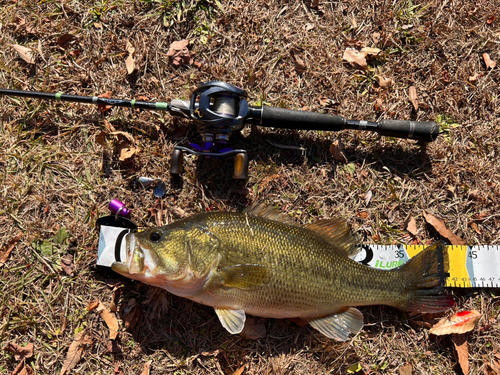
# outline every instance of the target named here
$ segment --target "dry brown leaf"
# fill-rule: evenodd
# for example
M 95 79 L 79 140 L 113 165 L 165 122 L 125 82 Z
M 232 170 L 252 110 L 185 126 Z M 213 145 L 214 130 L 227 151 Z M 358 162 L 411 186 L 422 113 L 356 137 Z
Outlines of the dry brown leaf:
M 121 131 L 113 131 L 115 132 L 110 132 L 109 134 L 118 136 L 122 136 L 127 139 L 130 143 L 134 144 L 135 142 L 135 140 L 133 136 L 129 133 Z
M 385 110 L 385 108 L 383 104 L 383 100 L 381 98 L 377 98 L 375 102 L 374 103 L 374 107 L 375 111 L 379 113 Z
M 88 304 L 86 309 L 88 310 L 86 311 L 90 311 L 96 309 L 99 305 L 99 301 L 93 301 Z
M 124 374 L 119 365 L 116 365 L 115 369 L 114 370 L 114 375 L 124 375 Z
M 123 319 L 125 328 L 129 329 L 127 328 L 133 329 L 137 323 L 138 320 L 140 316 L 140 309 L 139 309 L 135 299 L 133 298 L 128 301 L 127 305 L 124 310 Z
M 78 364 L 82 357 L 87 346 L 92 344 L 92 340 L 90 336 L 85 332 L 87 331 L 83 331 L 76 335 L 74 340 L 69 347 L 67 354 L 60 372 L 60 375 L 64 375 L 69 372 Z
M 378 77 L 378 83 L 381 88 L 387 89 L 391 87 L 393 83 L 393 80 L 390 78 Z
M 120 150 L 120 154 L 119 159 L 120 161 L 124 161 L 130 158 L 135 155 L 138 151 L 138 149 L 133 147 L 122 147 Z
M 114 106 L 110 105 L 98 105 L 98 107 L 102 114 L 109 110 Z M 112 92 L 110 91 L 107 92 L 102 94 L 97 97 L 104 98 L 111 98 L 112 94 Z
M 293 49 L 290 52 L 291 55 L 294 61 L 295 67 L 296 70 L 300 73 L 306 70 L 307 69 L 307 65 L 301 56 L 299 52 Z
M 21 239 L 23 235 L 24 234 L 20 233 L 17 236 L 9 240 L 9 241 L 0 251 L 0 267 L 2 267 L 8 259 L 10 255 L 10 254 L 14 248 Z
M 61 266 L 66 273 L 67 274 L 70 276 L 73 276 L 75 268 L 75 266 L 73 262 L 73 255 L 71 254 L 65 254 L 61 259 Z
M 239 334 L 243 337 L 248 339 L 255 340 L 266 337 L 266 328 L 264 322 L 268 319 L 257 318 L 251 317 L 247 317 L 243 331 Z
M 135 61 L 133 55 L 135 51 L 135 49 L 130 42 L 130 41 L 127 40 L 126 49 L 128 52 L 128 56 L 125 61 L 126 66 L 128 74 L 132 74 L 135 69 Z
M 230 375 L 241 375 L 245 369 L 245 365 L 242 366 L 237 370 Z
M 15 370 L 10 374 L 13 375 L 34 375 L 35 373 L 33 369 L 25 363 L 25 359 L 23 359 L 18 365 Z
M 29 48 L 22 46 L 16 44 L 12 46 L 18 53 L 21 58 L 26 62 L 29 64 L 33 64 L 36 62 L 35 61 L 32 50 Z
M 458 355 L 458 360 L 461 368 L 464 375 L 469 375 L 469 358 L 468 345 L 467 340 L 465 335 L 461 334 L 453 334 L 452 339 L 453 342 Z
M 13 354 L 14 354 L 14 358 L 18 361 L 23 360 L 27 358 L 29 358 L 33 356 L 34 348 L 34 344 L 29 342 L 26 346 L 22 347 L 15 343 L 7 343 L 3 348 L 4 351 L 7 351 Z
M 167 55 L 169 57 L 172 64 L 177 66 L 185 64 L 189 64 L 190 60 L 190 52 L 188 48 L 189 40 L 185 39 L 186 40 L 177 41 L 173 42 L 170 46 Z
M 374 44 L 378 44 L 379 43 L 381 38 L 381 34 L 378 32 L 373 32 L 371 36 L 374 43 Z
M 483 57 L 487 69 L 492 69 L 497 66 L 495 65 L 497 64 L 496 61 L 492 60 L 489 55 L 488 53 L 483 53 L 482 57 Z
M 101 317 L 106 323 L 109 329 L 109 337 L 111 340 L 115 340 L 118 334 L 118 328 L 119 328 L 117 319 L 114 313 L 110 312 L 102 303 L 103 302 L 99 302 L 99 305 L 97 309 Z
M 468 77 L 470 78 L 468 78 L 470 82 L 475 82 L 480 76 L 481 75 L 478 72 L 474 73 L 474 75 Z
M 364 56 L 366 58 L 372 58 L 377 56 L 381 51 L 380 49 L 376 48 L 367 47 L 363 47 L 361 50 L 361 52 Z
M 417 234 L 417 230 L 416 221 L 414 218 L 415 217 L 410 216 L 409 220 L 407 222 L 406 227 L 407 231 L 413 235 L 415 235 Z
M 144 368 L 140 375 L 150 375 L 150 367 L 152 363 L 152 360 L 147 361 L 144 365 Z
M 443 318 L 430 329 L 429 332 L 435 335 L 443 335 L 455 333 L 461 334 L 472 330 L 476 325 L 481 318 L 481 314 L 475 310 L 470 311 L 464 311 L 455 313 L 452 317 L 448 318 Z
M 64 34 L 59 37 L 58 36 L 57 42 L 58 46 L 64 49 L 66 49 L 69 47 L 70 47 L 72 41 L 76 40 L 76 38 L 74 35 L 70 34 Z
M 399 369 L 399 374 L 402 375 L 412 375 L 412 365 L 409 363 L 403 366 Z
M 339 140 L 338 139 L 333 142 L 332 143 L 329 149 L 329 151 L 332 156 L 335 160 L 346 162 L 348 161 L 345 155 L 345 147 L 343 143 Z
M 453 233 L 448 229 L 443 221 L 437 218 L 431 214 L 430 214 L 423 212 L 425 220 L 432 226 L 433 226 L 440 235 L 446 238 L 450 241 L 452 245 L 466 245 L 466 243 L 458 236 Z
M 115 340 L 109 340 L 107 344 L 107 351 L 111 353 L 120 353 L 123 351 L 119 342 Z
M 343 61 L 344 60 L 352 64 L 356 64 L 362 68 L 366 68 L 367 67 L 367 63 L 364 54 L 352 48 L 347 48 L 344 53 L 343 57 Z
M 416 89 L 416 87 L 412 85 L 409 89 L 409 97 L 415 111 L 415 112 L 418 111 L 419 107 L 418 99 Z

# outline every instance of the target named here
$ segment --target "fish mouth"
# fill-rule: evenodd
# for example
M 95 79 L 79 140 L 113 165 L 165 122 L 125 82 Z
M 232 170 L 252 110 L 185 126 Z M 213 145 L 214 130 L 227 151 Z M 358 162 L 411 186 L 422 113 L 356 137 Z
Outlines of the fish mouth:
M 155 270 L 158 265 L 158 260 L 156 254 L 152 251 L 140 245 L 135 233 L 130 233 L 125 236 L 126 250 L 126 262 L 115 262 L 111 265 L 112 270 L 124 276 L 134 279 L 142 279 L 156 276 L 155 275 Z

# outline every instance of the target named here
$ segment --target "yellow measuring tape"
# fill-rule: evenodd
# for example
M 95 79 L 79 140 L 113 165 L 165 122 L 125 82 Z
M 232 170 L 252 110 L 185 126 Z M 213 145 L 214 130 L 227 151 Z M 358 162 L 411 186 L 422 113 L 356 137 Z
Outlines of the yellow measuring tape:
M 448 253 L 449 261 L 449 276 L 445 278 L 444 286 L 449 287 L 455 287 L 472 288 L 476 287 L 495 288 L 500 288 L 500 246 L 489 245 L 477 246 L 460 246 L 444 245 L 441 250 Z M 361 245 L 362 251 L 356 256 L 355 260 L 375 268 L 384 269 L 392 269 L 402 264 L 426 248 L 426 246 L 420 245 Z

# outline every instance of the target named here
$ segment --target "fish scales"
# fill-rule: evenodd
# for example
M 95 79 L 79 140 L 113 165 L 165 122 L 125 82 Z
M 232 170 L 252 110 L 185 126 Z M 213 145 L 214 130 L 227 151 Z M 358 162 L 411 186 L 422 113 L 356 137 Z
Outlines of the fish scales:
M 411 311 L 430 312 L 444 311 L 454 304 L 450 296 L 442 295 L 439 285 L 438 268 L 448 269 L 448 262 L 446 254 L 438 261 L 437 245 L 432 245 L 400 268 L 391 271 L 377 270 L 352 261 L 353 240 L 346 225 L 338 220 L 322 220 L 304 227 L 293 224 L 289 218 L 267 206 L 258 205 L 243 213 L 220 212 L 200 214 L 160 228 L 152 228 L 139 233 L 127 235 L 127 262 L 115 262 L 111 268 L 122 275 L 161 287 L 177 295 L 214 307 L 222 325 L 231 333 L 239 333 L 243 328 L 247 314 L 273 318 L 302 318 L 328 337 L 343 341 L 348 339 L 350 333 L 357 333 L 362 327 L 362 314 L 354 306 L 385 304 Z

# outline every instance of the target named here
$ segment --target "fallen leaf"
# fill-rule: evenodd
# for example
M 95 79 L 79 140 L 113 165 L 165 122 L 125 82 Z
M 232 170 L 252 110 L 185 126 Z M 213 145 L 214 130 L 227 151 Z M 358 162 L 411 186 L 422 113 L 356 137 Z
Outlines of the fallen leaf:
M 76 40 L 76 38 L 74 35 L 70 34 L 64 34 L 59 37 L 58 36 L 57 42 L 58 46 L 64 49 L 65 49 L 69 48 L 72 41 Z
M 135 51 L 135 49 L 130 42 L 130 41 L 127 40 L 126 49 L 128 52 L 128 56 L 125 61 L 126 66 L 128 74 L 132 74 L 135 69 L 135 61 L 133 55 Z
M 86 311 L 90 311 L 96 309 L 99 305 L 99 301 L 93 301 L 88 304 L 86 309 L 88 310 Z
M 469 356 L 467 339 L 466 339 L 465 335 L 461 334 L 453 334 L 452 337 L 453 342 L 458 355 L 458 360 L 461 368 L 464 375 L 469 375 L 469 361 L 468 356 Z
M 381 88 L 386 89 L 387 89 L 391 87 L 393 83 L 393 80 L 390 78 L 379 77 L 378 79 L 378 83 Z
M 371 58 L 376 57 L 379 53 L 380 55 L 381 50 L 377 48 L 365 47 L 364 46 L 361 50 L 361 52 L 365 57 L 366 58 Z
M 248 339 L 255 340 L 266 337 L 266 328 L 264 322 L 268 319 L 257 318 L 251 317 L 247 317 L 245 323 L 243 330 L 239 335 Z
M 25 363 L 25 359 L 23 359 L 18 365 L 15 370 L 10 374 L 13 375 L 34 375 L 35 373 L 33 369 Z
M 90 336 L 85 332 L 87 331 L 83 331 L 76 335 L 74 340 L 69 347 L 66 357 L 61 368 L 60 375 L 64 375 L 72 370 L 76 366 L 83 356 L 85 350 L 88 346 L 92 344 L 92 340 Z
M 412 85 L 409 89 L 409 97 L 412 104 L 415 112 L 418 111 L 419 107 L 418 99 L 416 89 L 416 87 Z
M 178 41 L 173 42 L 170 46 L 167 55 L 169 57 L 170 61 L 173 65 L 180 66 L 180 65 L 189 64 L 190 60 L 190 52 L 188 48 L 189 40 L 185 39 L 184 40 Z
M 18 235 L 10 239 L 8 243 L 0 250 L 0 267 L 2 267 L 8 259 L 10 255 L 10 254 L 14 248 L 21 239 L 23 235 L 24 234 L 20 233 Z
M 487 24 L 491 25 L 496 19 L 497 18 L 493 15 L 492 15 L 490 16 L 489 16 L 486 22 L 487 22 Z
M 147 361 L 144 365 L 144 368 L 140 375 L 150 375 L 150 367 L 152 363 L 152 360 Z
M 14 358 L 18 361 L 20 361 L 33 356 L 34 347 L 34 343 L 28 343 L 26 346 L 22 347 L 15 343 L 7 343 L 3 348 L 4 351 L 7 351 L 13 354 L 14 354 Z
M 299 52 L 293 49 L 290 52 L 291 55 L 294 61 L 295 67 L 296 70 L 300 73 L 306 70 L 307 70 L 307 65 L 304 61 Z
M 415 235 L 417 234 L 417 230 L 416 221 L 414 218 L 415 217 L 410 216 L 410 217 L 406 224 L 406 230 L 413 235 Z
M 61 259 L 61 266 L 66 273 L 67 274 L 70 276 L 73 276 L 75 268 L 75 266 L 73 262 L 73 255 L 71 254 L 65 254 Z
M 466 311 L 458 312 L 449 318 L 443 318 L 437 323 L 429 330 L 430 333 L 436 335 L 444 335 L 448 334 L 455 333 L 461 334 L 472 330 L 480 319 L 481 315 L 477 310 L 473 310 L 471 311 Z
M 124 375 L 124 374 L 119 365 L 116 365 L 115 369 L 114 367 L 114 375 Z
M 99 302 L 99 305 L 96 311 L 99 312 L 100 315 L 107 325 L 109 329 L 109 338 L 114 341 L 117 337 L 118 333 L 118 328 L 119 328 L 117 319 L 114 313 L 110 312 L 102 303 L 103 302 Z
M 124 326 L 126 328 L 134 329 L 135 326 L 140 316 L 140 311 L 137 304 L 135 299 L 131 298 L 128 302 L 124 310 L 123 316 Z
M 121 161 L 125 161 L 125 160 L 130 158 L 138 152 L 138 149 L 133 147 L 123 147 L 121 148 L 120 149 L 120 153 L 119 160 Z
M 19 55 L 23 60 L 29 64 L 33 64 L 35 63 L 35 59 L 34 59 L 32 50 L 29 48 L 22 46 L 16 44 L 16 45 L 11 46 L 18 52 Z
M 492 69 L 497 66 L 495 65 L 497 64 L 496 61 L 492 60 L 489 55 L 488 53 L 483 53 L 482 57 L 483 57 L 487 69 Z
M 439 234 L 446 238 L 450 241 L 452 245 L 466 245 L 466 243 L 458 236 L 453 233 L 447 228 L 443 221 L 437 218 L 431 214 L 429 214 L 424 211 L 423 213 L 425 219 L 430 225 L 434 227 Z
M 184 210 L 177 206 L 171 206 L 169 209 L 169 210 L 176 218 L 180 218 L 184 217 L 186 213 L 185 212 Z
M 368 206 L 370 202 L 373 195 L 372 191 L 370 190 L 366 193 L 365 198 L 365 202 L 366 206 Z
M 383 100 L 381 98 L 377 98 L 375 102 L 374 103 L 374 108 L 376 112 L 381 112 L 385 110 L 385 108 L 383 104 Z
M 399 369 L 399 374 L 402 375 L 412 375 L 412 365 L 409 363 L 403 366 Z
M 360 211 L 362 212 L 357 212 L 359 213 L 355 214 L 363 219 L 367 219 L 368 215 L 369 214 L 365 211 Z
M 348 161 L 345 155 L 345 147 L 343 143 L 339 140 L 338 139 L 334 141 L 333 141 L 329 149 L 329 151 L 332 156 L 335 160 L 347 162 Z
M 351 64 L 356 64 L 362 68 L 366 68 L 367 67 L 367 63 L 364 54 L 357 50 L 352 48 L 347 48 L 344 53 L 343 55 L 343 59 Z
M 245 369 L 245 365 L 242 366 L 237 370 L 230 375 L 241 375 Z
M 110 105 L 98 105 L 98 107 L 102 114 L 109 110 L 114 106 Z M 111 98 L 112 92 L 110 91 L 107 92 L 102 94 L 97 97 L 104 98 Z
M 468 77 L 470 78 L 468 78 L 470 82 L 473 82 L 477 80 L 480 76 L 481 75 L 477 72 L 475 73 L 474 74 L 474 75 Z
M 378 32 L 373 32 L 371 36 L 374 43 L 374 44 L 378 44 L 379 43 L 381 38 L 381 34 Z

